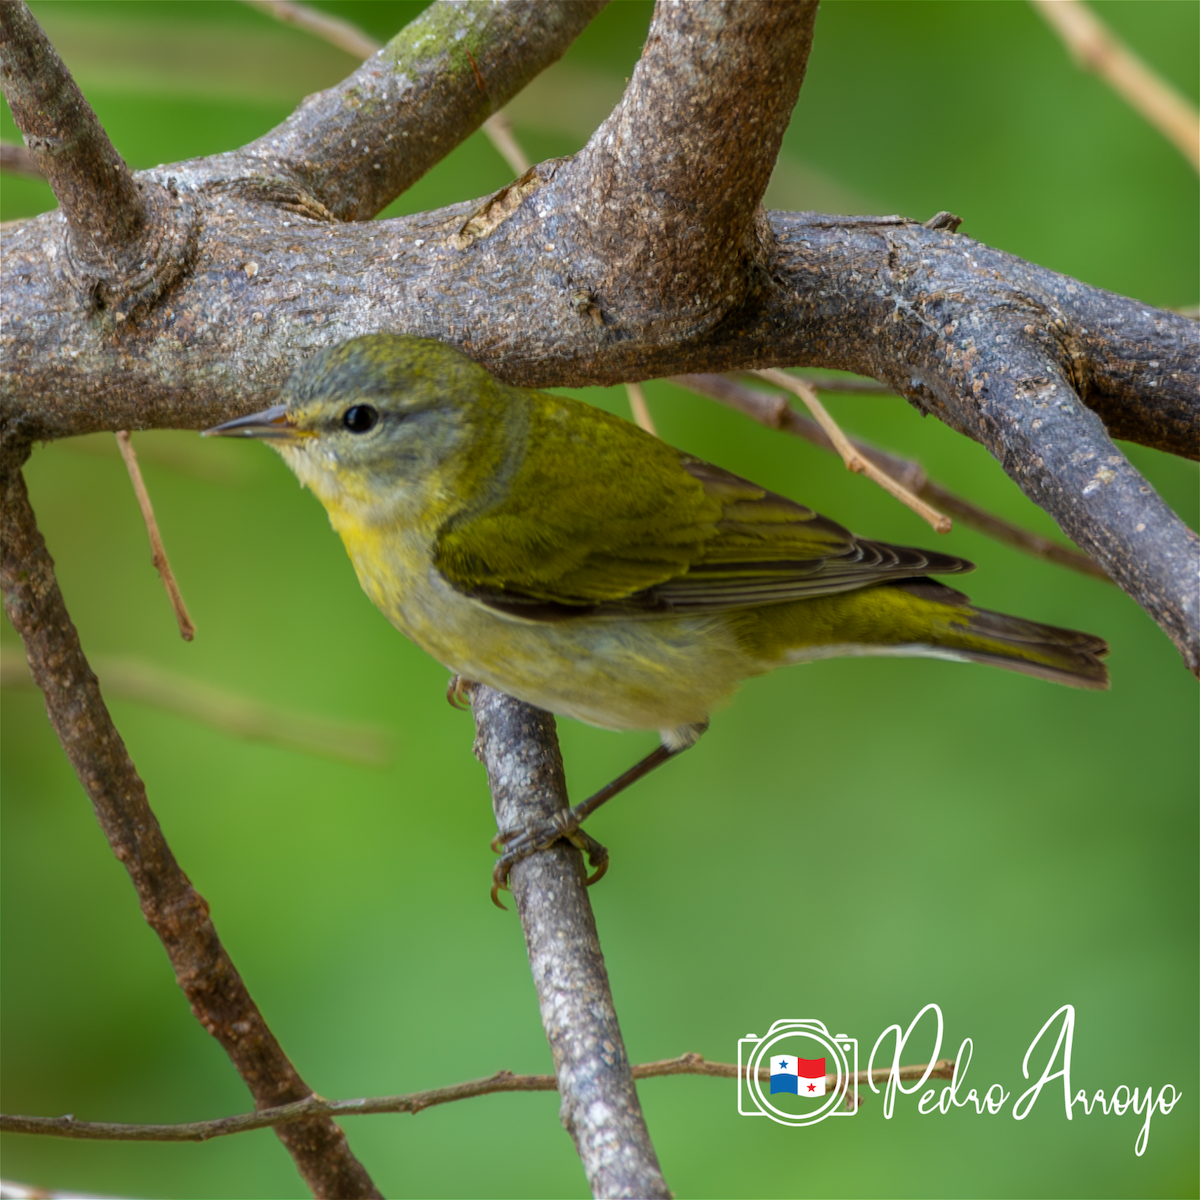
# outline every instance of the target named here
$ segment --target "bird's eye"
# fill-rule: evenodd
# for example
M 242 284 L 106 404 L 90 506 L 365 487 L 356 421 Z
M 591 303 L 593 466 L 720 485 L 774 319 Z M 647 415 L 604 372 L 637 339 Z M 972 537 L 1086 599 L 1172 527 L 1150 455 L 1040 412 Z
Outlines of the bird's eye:
M 358 434 L 369 432 L 377 423 L 379 418 L 378 410 L 370 405 L 360 404 L 351 407 L 345 411 L 342 420 L 343 425 L 348 431 Z

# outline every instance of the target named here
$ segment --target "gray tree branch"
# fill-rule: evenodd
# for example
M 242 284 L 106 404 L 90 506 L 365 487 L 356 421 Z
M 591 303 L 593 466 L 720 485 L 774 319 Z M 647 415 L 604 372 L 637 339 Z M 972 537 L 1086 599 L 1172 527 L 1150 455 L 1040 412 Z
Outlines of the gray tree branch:
M 670 1197 L 645 1123 L 619 1027 L 585 883 L 586 875 L 579 850 L 563 841 L 516 864 L 511 871 L 511 889 L 522 924 L 545 1031 L 554 1059 L 558 1087 L 562 1096 L 561 1121 L 574 1140 L 594 1196 Z M 475 683 L 468 689 L 477 730 L 475 753 L 486 767 L 499 832 L 535 824 L 568 807 L 566 784 L 553 715 Z
M 463 141 L 546 67 L 558 59 L 608 0 L 572 0 L 568 3 L 544 3 L 539 0 L 461 0 L 431 5 L 337 87 L 309 96 L 279 127 L 239 150 L 186 164 L 201 179 L 224 191 L 234 187 L 250 195 L 290 201 L 334 221 L 361 221 L 370 219 Z
M 132 174 L 23 0 L 0 0 L 0 71 L 3 75 L 5 97 L 37 167 L 51 184 L 79 249 L 90 248 L 100 260 L 119 260 L 140 243 L 147 216 L 144 200 Z
M 276 1041 L 219 939 L 205 903 L 175 860 L 148 802 L 144 786 L 111 719 L 57 585 L 52 562 L 35 521 L 11 438 L 4 448 L 0 574 L 6 615 L 24 640 L 31 673 L 45 697 L 49 719 L 91 802 L 102 830 L 135 886 L 143 915 L 162 942 L 195 1017 L 222 1046 L 261 1109 L 303 1100 L 313 1095 Z M 367 1173 L 352 1153 L 343 1132 L 329 1116 L 317 1114 L 275 1130 L 315 1196 L 356 1198 L 380 1196 Z
M 154 304 L 183 274 L 195 252 L 196 213 L 188 197 L 181 196 L 169 179 L 165 186 L 147 176 L 133 176 L 23 0 L 0 0 L 0 74 L 5 96 L 35 162 L 54 190 L 66 226 L 53 254 L 60 307 L 66 299 L 65 315 L 75 316 L 82 312 L 105 313 L 97 327 L 111 327 Z

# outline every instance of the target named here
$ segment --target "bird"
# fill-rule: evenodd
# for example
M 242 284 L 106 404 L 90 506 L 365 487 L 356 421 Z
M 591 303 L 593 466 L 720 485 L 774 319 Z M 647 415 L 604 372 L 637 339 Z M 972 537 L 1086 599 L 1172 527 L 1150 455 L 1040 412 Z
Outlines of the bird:
M 398 629 L 462 680 L 483 683 L 541 708 L 610 730 L 657 730 L 661 744 L 620 778 L 543 827 L 503 833 L 492 898 L 517 860 L 565 835 L 591 853 L 594 882 L 607 868 L 607 852 L 580 828 L 584 818 L 634 780 L 693 744 L 745 679 L 785 665 L 844 655 L 912 655 L 991 664 L 1074 687 L 1107 689 L 1106 643 L 1100 638 L 974 607 L 965 594 L 931 577 L 963 575 L 975 565 L 957 556 L 864 538 L 806 506 L 675 448 L 628 422 L 574 399 L 504 384 L 456 347 L 434 340 L 380 331 L 324 348 L 300 364 L 283 387 L 279 403 L 204 432 L 266 441 L 322 503 L 368 597 Z

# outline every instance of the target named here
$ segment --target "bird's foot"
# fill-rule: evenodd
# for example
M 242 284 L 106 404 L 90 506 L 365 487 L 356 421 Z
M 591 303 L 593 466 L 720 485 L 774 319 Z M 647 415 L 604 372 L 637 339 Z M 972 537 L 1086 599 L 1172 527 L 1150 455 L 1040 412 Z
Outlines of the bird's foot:
M 531 826 L 502 832 L 495 837 L 491 843 L 493 851 L 502 854 L 493 867 L 492 901 L 497 907 L 504 908 L 497 895 L 501 889 L 507 890 L 510 872 L 513 866 L 536 852 L 547 849 L 560 839 L 568 840 L 587 856 L 592 872 L 585 880 L 587 887 L 601 879 L 608 869 L 609 851 L 581 828 L 582 816 L 574 809 L 561 809 L 547 820 Z
M 453 675 L 447 684 L 446 698 L 451 707 L 460 710 L 469 710 L 471 706 L 470 699 L 470 690 L 474 685 L 473 681 L 466 679 L 460 675 Z

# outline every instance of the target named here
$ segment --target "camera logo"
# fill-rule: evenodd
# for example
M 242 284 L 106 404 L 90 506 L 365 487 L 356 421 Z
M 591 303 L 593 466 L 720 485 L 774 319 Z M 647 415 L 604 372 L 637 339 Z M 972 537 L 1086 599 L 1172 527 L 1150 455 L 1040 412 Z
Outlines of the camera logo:
M 852 1116 L 857 1110 L 858 1041 L 843 1034 L 831 1036 L 823 1023 L 815 1020 L 777 1020 L 763 1039 L 751 1034 L 738 1041 L 738 1112 L 745 1116 L 766 1116 L 782 1124 L 793 1126 L 813 1125 L 832 1115 Z

